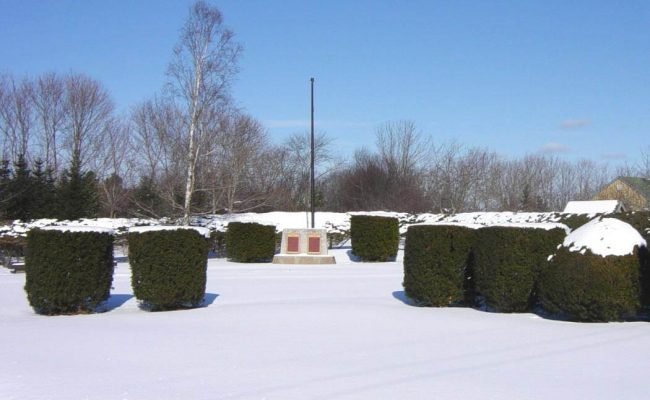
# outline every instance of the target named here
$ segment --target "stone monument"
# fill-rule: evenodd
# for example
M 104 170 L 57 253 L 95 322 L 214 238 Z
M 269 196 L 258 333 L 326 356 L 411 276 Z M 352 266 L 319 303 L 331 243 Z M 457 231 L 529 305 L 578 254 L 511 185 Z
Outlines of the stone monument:
M 274 256 L 273 263 L 280 264 L 336 264 L 334 256 L 327 254 L 327 239 L 326 230 L 322 229 L 284 229 L 282 233 L 281 253 Z

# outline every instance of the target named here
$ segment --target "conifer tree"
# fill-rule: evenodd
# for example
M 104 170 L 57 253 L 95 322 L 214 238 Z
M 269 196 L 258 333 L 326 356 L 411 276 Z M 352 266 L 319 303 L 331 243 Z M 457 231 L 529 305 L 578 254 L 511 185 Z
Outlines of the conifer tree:
M 32 194 L 32 179 L 28 164 L 23 154 L 19 154 L 17 161 L 14 164 L 14 170 L 10 181 L 8 187 L 6 202 L 6 216 L 10 219 L 17 219 L 25 221 L 32 219 L 32 206 L 34 198 Z
M 33 218 L 53 218 L 58 214 L 57 210 L 55 180 L 52 168 L 44 168 L 44 162 L 39 159 L 34 163 L 34 169 L 32 173 L 32 192 L 33 196 L 31 213 Z
M 95 174 L 91 171 L 82 172 L 79 159 L 75 156 L 71 163 L 70 168 L 65 170 L 61 178 L 57 189 L 58 207 L 58 213 L 57 218 L 62 219 L 71 220 L 95 217 L 98 210 L 97 185 L 97 180 Z

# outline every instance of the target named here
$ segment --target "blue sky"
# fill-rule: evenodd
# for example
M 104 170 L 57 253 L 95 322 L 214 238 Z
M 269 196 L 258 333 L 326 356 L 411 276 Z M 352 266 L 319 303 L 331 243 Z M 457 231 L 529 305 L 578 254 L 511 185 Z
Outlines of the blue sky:
M 589 158 L 599 161 L 634 162 L 650 138 L 650 1 L 408 1 L 223 0 L 213 3 L 223 12 L 225 21 L 245 48 L 233 93 L 238 105 L 263 122 L 274 140 L 280 141 L 290 133 L 309 129 L 309 77 L 316 78 L 316 126 L 334 138 L 337 150 L 347 155 L 360 146 L 373 146 L 376 127 L 384 121 L 405 119 L 414 121 L 421 130 L 439 142 L 453 141 L 488 148 L 510 157 L 542 152 L 570 159 Z M 0 71 L 20 75 L 37 75 L 46 71 L 85 72 L 106 85 L 121 112 L 157 93 L 165 82 L 165 71 L 191 1 L 177 0 L 120 1 L 70 0 L 0 0 Z

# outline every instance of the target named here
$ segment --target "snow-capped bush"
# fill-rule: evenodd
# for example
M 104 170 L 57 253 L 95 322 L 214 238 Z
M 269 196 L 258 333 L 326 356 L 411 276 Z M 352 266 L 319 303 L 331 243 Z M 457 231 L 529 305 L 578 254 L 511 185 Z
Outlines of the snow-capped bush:
M 571 233 L 553 256 L 547 269 L 540 278 L 540 299 L 545 311 L 559 314 L 569 319 L 579 321 L 612 321 L 622 319 L 635 313 L 641 302 L 641 269 L 647 261 L 646 242 L 632 226 L 617 219 L 604 218 L 592 221 Z
M 85 229 L 31 229 L 27 236 L 26 277 L 25 288 L 29 303 L 37 313 L 50 315 L 59 314 L 72 314 L 92 311 L 109 297 L 113 274 L 113 238 L 112 231 L 93 228 Z
M 164 229 L 156 230 L 148 229 L 139 231 L 134 230 L 128 234 L 129 260 L 132 272 L 132 285 L 135 297 L 142 302 L 146 308 L 156 311 L 195 307 L 201 304 L 205 295 L 208 245 L 208 240 L 201 234 L 193 229 Z

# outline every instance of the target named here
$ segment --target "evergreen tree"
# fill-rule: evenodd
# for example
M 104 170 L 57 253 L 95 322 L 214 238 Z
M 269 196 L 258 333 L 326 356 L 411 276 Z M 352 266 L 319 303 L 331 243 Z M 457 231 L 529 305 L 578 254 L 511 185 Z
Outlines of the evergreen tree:
M 8 218 L 6 210 L 8 200 L 10 197 L 9 189 L 10 191 L 11 173 L 10 162 L 7 160 L 2 160 L 0 163 L 0 214 L 3 219 Z
M 145 216 L 150 217 L 159 217 L 163 215 L 162 202 L 157 189 L 156 184 L 152 178 L 144 176 L 142 176 L 138 185 L 135 189 L 131 200 L 130 213 L 134 216 L 141 217 Z
M 32 206 L 34 198 L 32 191 L 33 187 L 31 173 L 29 166 L 22 153 L 14 164 L 14 169 L 11 180 L 8 185 L 7 197 L 5 205 L 6 217 L 10 219 L 17 219 L 25 221 L 32 219 Z
M 82 172 L 79 160 L 75 157 L 72 161 L 69 169 L 65 170 L 61 178 L 57 188 L 57 197 L 58 203 L 57 218 L 71 220 L 95 217 L 98 211 L 97 180 L 93 171 Z
M 55 179 L 51 168 L 44 169 L 44 162 L 39 159 L 34 164 L 34 169 L 32 173 L 32 189 L 33 197 L 31 213 L 33 218 L 53 218 L 58 214 L 57 210 L 56 197 Z

